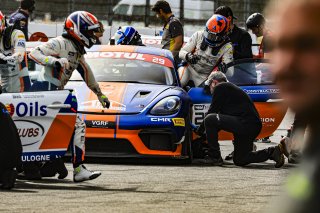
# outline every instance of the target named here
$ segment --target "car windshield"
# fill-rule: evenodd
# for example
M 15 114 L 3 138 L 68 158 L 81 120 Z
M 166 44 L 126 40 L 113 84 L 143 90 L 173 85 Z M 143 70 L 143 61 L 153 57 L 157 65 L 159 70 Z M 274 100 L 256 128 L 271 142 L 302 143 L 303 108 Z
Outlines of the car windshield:
M 273 84 L 274 82 L 274 78 L 271 71 L 271 64 L 266 62 L 249 62 L 247 63 L 240 63 L 229 67 L 226 73 L 226 75 L 229 81 L 237 85 L 252 85 L 269 84 Z
M 132 53 L 99 52 L 88 52 L 86 59 L 87 62 L 90 66 L 93 72 L 95 77 L 98 82 L 123 82 L 142 83 L 149 84 L 172 85 L 176 85 L 177 81 L 172 66 L 172 62 L 168 59 L 164 57 L 151 55 Z M 81 76 L 76 72 L 74 72 L 70 80 L 82 80 Z

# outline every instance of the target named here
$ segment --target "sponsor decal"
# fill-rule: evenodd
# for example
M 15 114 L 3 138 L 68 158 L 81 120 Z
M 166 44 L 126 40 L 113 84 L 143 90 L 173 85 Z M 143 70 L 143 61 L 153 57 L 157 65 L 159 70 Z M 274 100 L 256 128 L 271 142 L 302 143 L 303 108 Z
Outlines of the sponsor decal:
M 45 131 L 44 127 L 40 124 L 36 122 L 27 120 L 16 120 L 14 121 L 17 127 L 17 130 L 23 146 L 29 146 L 38 143 L 41 139 L 45 132 Z
M 50 155 L 31 155 L 29 156 L 22 156 L 21 159 L 23 162 L 41 161 L 49 161 L 50 159 Z
M 25 39 L 25 36 L 23 35 L 18 35 L 18 39 Z
M 22 47 L 25 48 L 25 41 L 18 41 L 17 45 L 18 47 Z
M 33 116 L 43 116 L 47 115 L 47 106 L 43 105 L 39 105 L 39 103 L 38 102 L 34 102 L 28 103 L 21 102 L 16 105 L 16 107 L 15 112 L 18 117 Z
M 171 118 L 151 118 L 151 122 L 165 122 L 163 123 L 171 122 Z
M 87 127 L 94 128 L 100 128 L 115 129 L 116 127 L 116 123 L 114 122 L 107 121 L 91 120 L 85 120 L 85 123 Z
M 6 108 L 10 115 L 12 117 L 15 111 L 15 108 L 13 104 L 6 104 L 6 106 L 5 104 Z
M 268 94 L 273 93 L 271 94 L 276 94 L 280 93 L 280 89 L 244 89 L 244 91 L 248 94 Z
M 12 95 L 13 99 L 21 99 L 23 97 L 19 94 L 15 95 Z
M 117 52 L 87 52 L 86 57 L 87 58 L 104 58 L 123 59 L 138 60 L 163 65 L 169 67 L 173 67 L 173 65 L 171 61 L 167 58 L 165 57 L 152 55 L 146 54 L 137 53 Z
M 261 118 L 261 121 L 264 123 L 274 123 L 275 122 L 275 118 Z
M 161 39 L 156 39 L 148 38 L 144 38 L 146 39 L 142 39 L 143 43 L 147 45 L 161 45 Z
M 194 109 L 197 110 L 205 110 L 206 109 L 206 105 L 194 105 Z
M 174 126 L 180 126 L 185 127 L 185 122 L 184 118 L 172 118 L 172 120 L 174 124 Z
M 22 94 L 23 96 L 23 98 L 32 99 L 45 98 L 45 96 L 44 95 L 36 94 Z

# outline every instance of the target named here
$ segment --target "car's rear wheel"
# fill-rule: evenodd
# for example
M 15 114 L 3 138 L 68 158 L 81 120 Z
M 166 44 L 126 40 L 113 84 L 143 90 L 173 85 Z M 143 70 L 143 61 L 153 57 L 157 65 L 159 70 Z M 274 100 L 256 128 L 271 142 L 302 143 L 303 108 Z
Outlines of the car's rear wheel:
M 185 139 L 182 145 L 182 153 L 181 153 L 185 158 L 184 160 L 186 164 L 191 164 L 193 159 L 192 146 L 191 147 L 192 139 L 192 133 L 190 121 L 190 117 L 188 116 L 185 120 L 185 125 L 186 129 L 185 134 Z

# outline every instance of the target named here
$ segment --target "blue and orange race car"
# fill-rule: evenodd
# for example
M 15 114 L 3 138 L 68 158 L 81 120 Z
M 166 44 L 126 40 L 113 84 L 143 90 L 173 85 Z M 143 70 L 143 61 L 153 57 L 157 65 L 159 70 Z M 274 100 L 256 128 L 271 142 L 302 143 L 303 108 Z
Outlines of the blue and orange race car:
M 110 109 L 104 109 L 96 97 L 86 85 L 76 71 L 66 87 L 74 90 L 78 100 L 78 110 L 87 127 L 86 134 L 86 155 L 96 157 L 159 157 L 181 159 L 191 163 L 192 157 L 191 142 L 196 137 L 192 133 L 191 124 L 200 125 L 211 102 L 211 96 L 205 93 L 203 87 L 192 88 L 187 92 L 181 88 L 177 72 L 174 68 L 172 55 L 169 51 L 156 48 L 131 46 L 112 46 L 102 45 L 93 47 L 87 51 L 86 59 L 91 67 L 103 93 L 107 95 L 111 103 Z M 263 138 L 271 135 L 279 126 L 286 112 L 278 96 L 279 92 L 273 81 L 268 61 L 256 59 L 247 59 L 229 63 L 224 71 L 231 82 L 235 83 L 245 90 L 254 101 L 263 122 L 263 129 L 258 137 Z M 223 132 L 218 139 L 225 140 L 231 140 L 233 135 Z
M 180 86 L 177 74 L 174 68 L 172 55 L 169 51 L 156 48 L 125 46 L 96 46 L 87 51 L 86 60 L 91 67 L 103 93 L 108 96 L 111 104 L 109 109 L 103 109 L 95 95 L 87 87 L 79 75 L 73 75 L 66 88 L 74 88 L 76 95 L 82 93 L 78 96 L 78 112 L 81 113 L 87 127 L 86 132 L 86 156 L 111 156 L 115 157 L 161 156 L 185 159 L 190 159 L 191 153 L 191 131 L 190 127 L 191 103 L 189 95 Z

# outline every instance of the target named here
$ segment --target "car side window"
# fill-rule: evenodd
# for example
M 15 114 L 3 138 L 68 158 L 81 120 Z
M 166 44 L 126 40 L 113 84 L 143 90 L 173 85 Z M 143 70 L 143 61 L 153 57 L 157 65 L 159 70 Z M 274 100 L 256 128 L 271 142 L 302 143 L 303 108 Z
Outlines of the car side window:
M 245 62 L 247 63 L 242 63 L 236 64 L 229 66 L 225 73 L 229 81 L 237 85 L 255 85 L 268 84 L 272 84 L 274 83 L 274 79 L 271 70 L 271 65 L 270 63 L 262 62 Z

